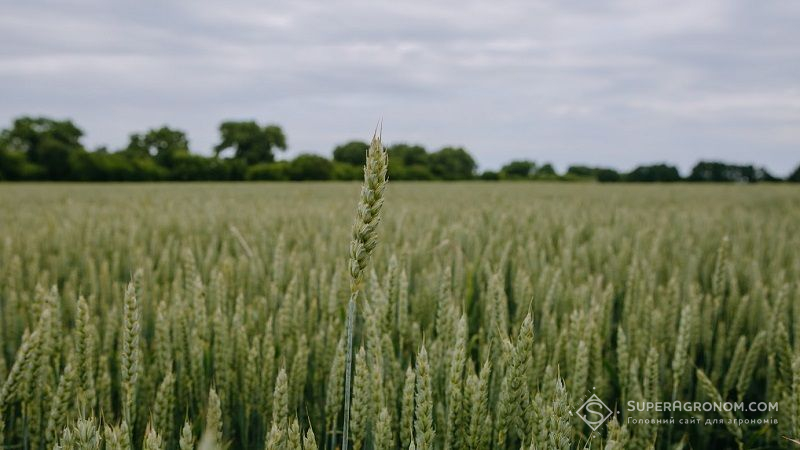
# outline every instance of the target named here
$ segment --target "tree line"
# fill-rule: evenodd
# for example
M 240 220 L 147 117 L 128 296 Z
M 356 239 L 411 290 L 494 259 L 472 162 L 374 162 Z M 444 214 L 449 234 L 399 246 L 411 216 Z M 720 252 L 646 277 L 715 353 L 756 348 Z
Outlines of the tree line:
M 287 138 L 278 125 L 261 125 L 254 121 L 226 121 L 219 125 L 219 142 L 214 148 L 214 156 L 204 156 L 191 153 L 188 138 L 183 131 L 165 126 L 130 135 L 128 146 L 112 151 L 104 147 L 90 151 L 80 143 L 84 132 L 70 120 L 56 120 L 44 117 L 20 117 L 0 133 L 0 180 L 14 181 L 37 180 L 62 181 L 138 181 L 269 180 L 273 181 L 304 180 L 356 180 L 361 178 L 368 143 L 360 141 L 351 141 L 335 147 L 330 158 L 314 154 L 302 154 L 290 160 L 276 160 L 275 153 L 287 149 Z M 783 180 L 770 174 L 766 169 L 749 165 L 736 165 L 715 161 L 700 161 L 687 177 L 682 177 L 677 168 L 667 164 L 642 165 L 627 173 L 608 168 L 572 165 L 563 173 L 558 173 L 551 164 L 540 164 L 527 160 L 510 161 L 498 171 L 478 171 L 476 162 L 463 147 L 445 147 L 431 153 L 424 146 L 400 143 L 387 146 L 390 160 L 389 177 L 395 180 L 537 180 L 570 181 L 595 180 L 601 182 L 667 182 L 690 181 L 731 182 L 775 182 Z M 785 181 L 800 182 L 800 165 Z

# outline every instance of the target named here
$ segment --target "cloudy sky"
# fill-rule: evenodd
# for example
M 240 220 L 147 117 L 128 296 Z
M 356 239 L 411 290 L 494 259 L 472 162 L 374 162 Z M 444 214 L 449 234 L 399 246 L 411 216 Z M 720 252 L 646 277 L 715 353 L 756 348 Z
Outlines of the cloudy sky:
M 287 133 L 290 149 L 286 157 L 303 152 L 329 154 L 334 145 L 353 138 L 368 139 L 378 118 L 383 117 L 385 141 L 420 143 L 432 149 L 445 145 L 463 145 L 474 155 L 482 169 L 492 169 L 513 158 L 552 162 L 561 169 L 570 163 L 604 164 L 627 170 L 638 163 L 671 161 L 685 171 L 700 158 L 716 158 L 764 165 L 783 176 L 800 162 L 800 2 L 735 0 L 615 0 L 611 1 L 547 0 L 452 1 L 448 0 L 234 1 L 22 1 L 0 0 L 0 128 L 22 113 L 74 119 L 86 132 L 85 145 L 124 147 L 129 133 L 166 124 L 185 130 L 196 152 L 208 153 L 218 139 L 217 126 L 223 119 L 253 119 L 280 124 Z

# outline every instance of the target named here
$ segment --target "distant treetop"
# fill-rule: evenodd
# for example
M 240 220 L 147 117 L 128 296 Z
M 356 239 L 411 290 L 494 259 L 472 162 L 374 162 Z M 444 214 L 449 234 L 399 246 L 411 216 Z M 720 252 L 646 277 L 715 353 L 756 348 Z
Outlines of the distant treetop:
M 360 166 L 364 165 L 366 161 L 366 153 L 369 146 L 366 142 L 360 141 L 350 141 L 350 142 L 337 146 L 333 151 L 333 160 L 339 162 Z
M 9 128 L 0 131 L 0 180 L 107 181 L 206 180 L 358 180 L 362 177 L 368 143 L 356 140 L 343 143 L 333 149 L 332 160 L 315 154 L 302 154 L 289 161 L 276 161 L 275 151 L 287 149 L 286 135 L 277 124 L 261 125 L 254 121 L 225 121 L 219 125 L 220 142 L 214 148 L 214 156 L 208 157 L 192 153 L 186 133 L 166 125 L 130 135 L 128 145 L 117 151 L 110 151 L 104 147 L 89 152 L 82 144 L 83 131 L 69 120 L 58 120 L 45 117 L 21 117 L 14 120 Z M 717 161 L 700 161 L 684 179 L 676 167 L 665 163 L 641 165 L 626 174 L 610 168 L 571 164 L 563 175 L 559 175 L 550 163 L 541 163 L 528 159 L 510 161 L 499 170 L 478 173 L 476 161 L 463 147 L 445 147 L 431 153 L 420 144 L 396 143 L 387 147 L 390 162 L 388 176 L 394 180 L 529 180 L 629 182 L 741 182 L 748 183 L 781 181 L 763 168 L 751 165 L 735 165 Z M 785 181 L 800 182 L 800 165 Z
M 228 148 L 235 149 L 234 158 L 244 160 L 247 164 L 266 163 L 275 161 L 273 149 L 285 150 L 287 147 L 285 135 L 279 126 L 273 125 L 260 126 L 254 121 L 225 121 L 219 127 L 221 142 L 214 148 L 216 155 Z

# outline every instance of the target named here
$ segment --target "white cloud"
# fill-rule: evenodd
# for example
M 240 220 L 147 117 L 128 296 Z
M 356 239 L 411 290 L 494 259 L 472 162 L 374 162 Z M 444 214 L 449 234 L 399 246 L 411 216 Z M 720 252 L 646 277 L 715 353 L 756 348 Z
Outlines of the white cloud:
M 22 114 L 47 114 L 73 117 L 87 132 L 88 145 L 124 146 L 128 133 L 167 123 L 186 129 L 197 151 L 208 151 L 216 139 L 216 124 L 223 119 L 240 117 L 280 123 L 286 128 L 292 153 L 311 150 L 326 154 L 339 141 L 366 136 L 377 116 L 385 116 L 385 136 L 435 146 L 450 144 L 465 145 L 485 168 L 495 168 L 512 157 L 551 160 L 563 167 L 570 162 L 600 163 L 627 168 L 639 162 L 670 159 L 686 169 L 700 157 L 751 159 L 784 174 L 797 164 L 800 110 L 800 56 L 799 5 L 792 3 L 755 4 L 744 0 L 674 1 L 641 0 L 577 1 L 408 1 L 400 2 L 359 0 L 282 2 L 175 0 L 161 2 L 35 1 L 4 5 L 0 31 L 0 123 Z

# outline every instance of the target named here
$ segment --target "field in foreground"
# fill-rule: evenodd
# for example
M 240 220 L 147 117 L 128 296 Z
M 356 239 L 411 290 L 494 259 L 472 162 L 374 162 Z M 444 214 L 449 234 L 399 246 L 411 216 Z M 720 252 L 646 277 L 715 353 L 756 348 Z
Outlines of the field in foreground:
M 453 183 L 389 184 L 377 248 L 358 305 L 351 439 L 354 449 L 408 448 L 413 441 L 416 449 L 498 449 L 793 448 L 782 436 L 800 438 L 800 190 L 791 186 L 635 186 Z M 0 437 L 7 448 L 123 449 L 132 448 L 189 449 L 203 433 L 231 448 L 333 448 L 341 446 L 348 246 L 359 188 L 357 184 L 312 184 L 0 185 Z M 629 411 L 629 403 L 670 401 L 779 403 L 778 411 Z M 593 412 L 578 409 L 593 392 L 614 412 L 594 433 L 578 416 L 595 419 Z

